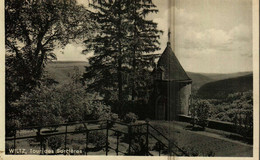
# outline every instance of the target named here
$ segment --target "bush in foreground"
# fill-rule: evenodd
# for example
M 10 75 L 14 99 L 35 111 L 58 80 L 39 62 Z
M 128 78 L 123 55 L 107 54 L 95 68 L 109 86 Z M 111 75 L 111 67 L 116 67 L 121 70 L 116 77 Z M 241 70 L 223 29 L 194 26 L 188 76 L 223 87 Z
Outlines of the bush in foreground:
M 50 84 L 43 83 L 39 86 L 35 88 L 30 92 L 23 94 L 21 98 L 12 104 L 18 108 L 22 108 L 21 117 L 21 124 L 23 127 L 30 126 L 43 126 L 53 124 L 58 124 L 68 122 L 80 121 L 95 120 L 105 120 L 103 119 L 117 120 L 119 116 L 111 111 L 111 107 L 100 101 L 95 101 L 92 95 L 86 93 L 85 87 L 79 82 L 79 77 L 76 69 L 76 73 L 71 76 L 71 80 L 63 84 Z M 14 126 L 10 124 L 9 126 Z
M 47 142 L 48 140 L 48 145 L 54 152 L 55 155 L 57 150 L 57 149 L 61 147 L 61 145 L 64 140 L 64 136 L 60 135 L 58 135 L 49 137 L 48 138 Z
M 100 149 L 104 147 L 106 143 L 106 136 L 104 132 L 102 131 L 93 131 L 89 133 L 88 142 L 93 144 L 96 148 Z
M 138 120 L 138 116 L 135 114 L 131 112 L 130 112 L 124 116 L 123 122 L 128 123 L 134 123 Z
M 203 129 L 204 130 L 208 123 L 209 114 L 210 104 L 207 100 L 197 100 L 192 106 L 190 110 L 191 114 L 191 118 L 192 118 L 191 122 L 193 126 L 198 125 L 202 127 Z

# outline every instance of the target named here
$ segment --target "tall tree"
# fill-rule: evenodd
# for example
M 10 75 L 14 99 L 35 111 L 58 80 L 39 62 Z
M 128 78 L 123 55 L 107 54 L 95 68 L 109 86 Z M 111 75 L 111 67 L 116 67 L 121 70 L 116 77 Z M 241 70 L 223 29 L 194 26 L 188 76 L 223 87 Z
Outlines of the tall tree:
M 136 96 L 134 91 L 138 90 L 140 86 L 144 87 L 146 83 L 144 80 L 143 75 L 149 75 L 149 70 L 154 62 L 154 56 L 149 54 L 159 49 L 159 30 L 157 30 L 157 24 L 150 20 L 145 19 L 146 15 L 152 12 L 157 12 L 156 7 L 151 1 L 139 0 L 93 0 L 90 6 L 94 7 L 91 14 L 91 19 L 97 22 L 99 29 L 94 39 L 89 39 L 85 41 L 87 48 L 86 52 L 90 50 L 94 50 L 94 56 L 89 59 L 90 66 L 86 67 L 86 72 L 84 75 L 84 80 L 89 80 L 88 89 L 89 91 L 98 92 L 103 96 L 105 100 L 118 102 L 118 111 L 121 112 L 123 103 L 132 97 Z
M 6 105 L 7 119 L 13 118 L 17 118 L 19 111 L 15 111 L 19 108 L 13 108 L 11 103 L 20 98 L 23 93 L 28 92 L 37 85 L 43 74 L 43 70 L 47 61 L 49 60 L 56 59 L 56 55 L 53 52 L 55 48 L 65 46 L 71 39 L 78 38 L 86 33 L 88 33 L 92 26 L 88 24 L 88 11 L 82 6 L 77 4 L 75 0 L 30 0 L 5 0 L 5 26 L 6 62 Z
M 163 32 L 157 29 L 157 24 L 151 20 L 146 19 L 146 16 L 152 13 L 157 13 L 158 10 L 151 0 L 129 0 L 128 8 L 129 10 L 128 19 L 129 23 L 128 27 L 129 37 L 129 46 L 128 51 L 131 55 L 130 60 L 131 67 L 130 82 L 128 86 L 131 88 L 132 92 L 131 96 L 133 101 L 137 99 L 137 97 L 143 99 L 147 96 L 150 84 L 151 86 L 151 76 L 150 71 L 155 65 L 155 58 L 159 55 L 150 54 L 160 49 L 159 44 L 160 46 L 159 40 L 160 36 L 159 34 Z
M 84 79 L 89 79 L 93 81 L 88 84 L 88 91 L 99 92 L 106 100 L 113 101 L 122 102 L 125 98 L 123 94 L 123 75 L 127 73 L 124 66 L 125 62 L 127 43 L 126 39 L 127 33 L 126 26 L 128 25 L 125 20 L 127 15 L 126 4 L 124 0 L 110 0 L 96 1 L 94 0 L 90 5 L 93 9 L 90 18 L 98 24 L 99 28 L 95 38 L 86 40 L 85 42 L 88 50 L 94 50 L 94 56 L 89 59 L 90 66 L 86 67 L 86 72 L 84 75 Z

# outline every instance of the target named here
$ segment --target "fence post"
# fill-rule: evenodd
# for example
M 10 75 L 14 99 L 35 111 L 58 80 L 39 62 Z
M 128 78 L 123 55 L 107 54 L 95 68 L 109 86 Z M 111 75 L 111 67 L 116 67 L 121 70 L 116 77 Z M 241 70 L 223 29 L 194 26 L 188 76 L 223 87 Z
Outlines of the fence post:
M 116 132 L 117 140 L 116 154 L 117 155 L 118 155 L 119 147 L 119 132 Z
M 108 154 L 108 119 L 106 122 L 106 157 Z
M 43 138 L 40 132 L 41 130 L 41 128 L 38 128 L 37 131 L 36 135 L 37 133 L 37 139 L 40 140 L 40 151 L 41 149 L 40 155 L 44 154 L 43 147 Z
M 159 145 L 159 157 L 161 154 L 161 143 L 159 142 L 158 141 Z
M 87 155 L 88 148 L 88 144 L 89 132 L 88 128 L 86 128 L 86 146 L 85 155 Z
M 15 128 L 14 133 L 14 150 L 13 154 L 17 153 L 16 152 L 15 150 L 16 148 L 16 132 L 17 132 Z
M 149 153 L 149 141 L 148 143 L 149 137 L 149 122 L 147 119 L 146 124 L 146 128 L 147 126 L 146 131 L 146 154 L 148 157 Z
M 67 125 L 66 123 L 65 134 L 65 152 L 67 148 Z M 66 155 L 66 151 L 64 154 Z
M 129 145 L 129 149 L 128 153 L 130 156 L 131 152 L 131 141 L 132 131 L 132 127 L 130 124 L 128 127 L 128 131 Z

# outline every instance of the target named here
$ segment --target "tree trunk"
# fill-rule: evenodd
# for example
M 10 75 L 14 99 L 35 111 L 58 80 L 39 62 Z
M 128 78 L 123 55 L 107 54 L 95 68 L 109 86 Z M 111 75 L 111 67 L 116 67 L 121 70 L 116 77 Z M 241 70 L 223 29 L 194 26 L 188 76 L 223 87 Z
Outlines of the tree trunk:
M 122 93 L 123 95 L 123 87 L 122 70 L 122 49 L 121 38 L 120 40 L 121 36 L 121 7 L 120 0 L 116 3 L 118 3 L 118 8 L 119 22 L 117 23 L 118 25 L 118 50 L 119 54 L 118 63 L 118 75 L 117 73 L 118 79 L 118 102 L 119 100 L 118 107 L 118 112 L 120 116 L 122 113 L 123 96 Z
M 121 57 L 118 61 L 118 102 L 119 100 L 118 107 L 118 111 L 120 116 L 122 113 L 122 107 L 123 97 L 122 93 L 123 91 L 122 87 L 123 89 L 122 85 L 123 87 L 122 76 L 122 62 Z M 120 46 L 119 48 L 121 48 Z M 121 50 L 120 51 L 121 53 Z
M 136 43 L 134 44 L 133 55 L 133 65 L 132 63 L 133 70 L 132 85 L 132 100 L 134 106 L 134 101 L 136 96 L 135 91 L 135 82 L 136 66 L 136 54 L 135 56 L 136 52 Z M 136 19 L 134 19 L 134 32 L 133 39 L 135 43 L 136 40 L 136 31 L 137 33 L 136 24 Z M 136 7 L 134 7 L 133 11 L 133 15 L 136 15 Z M 134 5 L 136 5 L 136 0 L 134 0 Z

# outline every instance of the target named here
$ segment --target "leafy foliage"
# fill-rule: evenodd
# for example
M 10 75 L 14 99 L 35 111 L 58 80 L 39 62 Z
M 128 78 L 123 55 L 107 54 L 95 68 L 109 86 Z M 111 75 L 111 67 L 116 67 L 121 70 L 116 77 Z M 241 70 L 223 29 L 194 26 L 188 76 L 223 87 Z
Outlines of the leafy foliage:
M 102 132 L 104 131 L 96 131 L 94 132 L 90 132 L 89 135 L 88 139 L 90 144 L 91 143 L 98 148 L 101 148 L 105 146 L 106 142 L 106 137 L 105 133 Z
M 54 154 L 56 154 L 57 149 L 60 148 L 62 143 L 64 139 L 64 136 L 60 135 L 58 135 L 54 136 L 48 137 L 47 142 L 48 142 L 48 146 L 54 151 Z
M 233 123 L 235 128 L 237 132 L 247 138 L 253 136 L 253 94 L 252 90 L 248 90 L 250 91 L 242 92 L 238 92 L 230 94 L 225 98 L 221 99 L 213 99 L 203 100 L 209 103 L 210 103 L 209 110 L 209 118 L 215 120 L 224 121 Z M 192 116 L 195 110 L 192 110 L 195 108 L 191 108 L 191 109 Z
M 192 122 L 190 122 L 194 125 L 193 126 L 196 124 L 200 126 L 204 129 L 207 125 L 208 120 L 209 116 L 209 111 L 210 103 L 208 101 L 204 100 L 198 100 L 196 101 L 195 101 L 190 110 L 192 119 Z
M 236 93 L 239 92 L 245 92 L 253 89 L 253 74 L 248 74 L 250 75 L 241 76 L 239 77 L 226 79 L 208 83 L 204 84 L 198 91 L 198 95 L 200 98 L 207 99 L 226 99 L 226 97 L 230 94 Z
M 88 12 L 84 7 L 77 4 L 75 0 L 66 0 L 62 1 L 58 0 L 48 1 L 35 1 L 13 0 L 7 0 L 5 3 L 5 36 L 6 58 L 6 120 L 17 119 L 21 118 L 22 109 L 14 104 L 21 96 L 27 92 L 29 92 L 37 86 L 41 85 L 41 81 L 43 78 L 44 69 L 47 62 L 57 58 L 53 52 L 56 47 L 63 47 L 70 42 L 71 39 L 80 38 L 85 35 L 90 33 L 91 26 L 92 26 L 88 20 Z
M 91 95 L 87 94 L 83 85 L 79 81 L 79 74 L 77 70 L 71 76 L 71 80 L 66 83 L 59 85 L 54 84 L 50 85 L 43 84 L 38 87 L 34 88 L 31 92 L 23 94 L 21 98 L 15 102 L 15 106 L 22 108 L 22 119 L 21 123 L 25 126 L 39 126 L 52 124 L 56 124 L 66 122 L 88 120 L 94 120 L 106 118 L 117 117 L 111 111 L 111 107 L 105 105 L 101 102 L 97 101 L 93 101 Z
M 132 148 L 130 153 L 132 154 L 130 155 L 143 155 L 143 156 L 147 154 L 146 144 L 146 140 L 145 136 L 135 136 L 133 140 L 132 141 Z
M 146 138 L 146 134 L 145 134 L 147 130 L 145 129 L 147 129 L 146 125 L 142 125 L 140 126 L 133 126 L 131 132 L 132 133 L 131 138 L 131 155 L 146 155 L 147 153 Z M 125 135 L 125 138 L 129 139 L 128 135 Z
M 6 121 L 6 126 L 8 126 L 6 129 L 6 136 L 14 136 L 16 134 L 16 130 L 19 129 L 20 129 L 21 125 L 21 122 L 19 120 L 15 120 L 11 119 L 13 120 Z
M 97 102 L 93 101 L 91 104 L 92 108 L 91 106 L 90 113 L 91 113 L 90 115 L 91 119 L 108 120 L 116 120 L 118 119 L 118 115 L 114 113 L 111 111 L 111 107 L 106 105 L 102 102 Z
M 231 94 L 228 95 L 226 99 L 222 100 L 211 100 L 209 101 L 213 104 L 210 109 L 210 118 L 223 121 L 232 122 L 235 126 L 237 130 L 237 132 L 247 137 L 252 137 L 253 135 L 253 93 L 252 91 L 248 91 L 246 92 L 239 92 Z
M 15 102 L 14 106 L 18 107 L 22 107 L 24 108 L 22 114 L 23 114 L 22 121 L 24 125 L 38 126 L 42 125 L 46 125 L 62 123 L 63 121 L 61 114 L 61 105 L 58 101 L 54 101 L 59 97 L 55 97 L 55 92 L 56 92 L 54 87 L 49 87 L 45 85 L 39 87 L 37 87 L 30 92 L 23 95 L 20 100 Z
M 138 120 L 138 116 L 131 112 L 127 113 L 124 117 L 123 122 L 128 123 L 134 123 Z
M 41 77 L 43 73 L 43 69 L 47 60 L 57 59 L 53 51 L 56 46 L 65 46 L 70 40 L 77 37 L 75 36 L 82 35 L 78 33 L 84 31 L 88 34 L 89 24 L 85 23 L 88 19 L 88 14 L 84 7 L 77 5 L 75 0 L 65 1 L 56 0 L 52 1 L 34 1 L 12 0 L 7 0 L 5 8 L 5 30 L 6 38 L 5 40 L 7 53 L 6 54 L 7 88 L 12 93 L 20 92 L 22 93 L 31 89 Z M 18 98 L 20 94 L 15 95 L 7 94 L 12 99 Z

